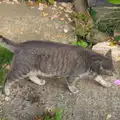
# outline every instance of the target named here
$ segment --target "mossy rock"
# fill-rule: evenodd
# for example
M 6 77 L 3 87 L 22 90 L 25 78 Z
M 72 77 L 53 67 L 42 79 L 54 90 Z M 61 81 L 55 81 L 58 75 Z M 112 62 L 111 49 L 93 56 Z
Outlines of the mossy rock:
M 120 7 L 98 7 L 100 8 L 97 7 L 95 8 L 94 8 L 97 12 L 97 16 L 96 25 L 100 30 L 109 34 L 110 35 L 112 35 L 112 31 L 115 30 L 116 31 L 120 31 Z

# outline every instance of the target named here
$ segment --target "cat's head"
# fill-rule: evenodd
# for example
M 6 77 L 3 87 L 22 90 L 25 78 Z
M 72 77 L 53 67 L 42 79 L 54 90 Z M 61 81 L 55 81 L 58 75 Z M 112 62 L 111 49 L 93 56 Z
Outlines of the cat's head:
M 114 66 L 114 61 L 112 59 L 111 50 L 110 50 L 104 55 L 106 56 L 101 57 L 103 56 L 99 57 L 95 62 L 94 60 L 94 65 L 92 66 L 94 71 L 100 74 L 109 75 L 114 75 L 112 74 L 116 73 Z
M 101 60 L 103 61 L 100 62 L 100 72 L 101 74 L 110 75 L 114 75 L 112 74 L 116 73 L 114 65 L 116 63 L 112 60 L 111 49 L 105 54 L 105 58 Z

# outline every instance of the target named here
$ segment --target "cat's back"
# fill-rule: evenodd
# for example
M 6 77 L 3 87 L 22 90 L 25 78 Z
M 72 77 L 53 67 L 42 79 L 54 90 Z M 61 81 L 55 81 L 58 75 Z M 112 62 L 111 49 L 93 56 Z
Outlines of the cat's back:
M 50 52 L 52 53 L 53 52 L 57 54 L 57 53 L 66 54 L 70 54 L 72 56 L 81 57 L 85 57 L 85 58 L 90 56 L 93 55 L 93 56 L 97 54 L 98 53 L 93 52 L 93 51 L 86 48 L 84 48 L 80 46 L 73 45 L 67 44 L 57 42 L 47 41 L 37 40 L 33 40 L 31 41 L 27 41 L 20 44 L 21 49 L 24 51 L 26 51 L 30 53 L 35 53 L 35 54 L 39 53 L 38 54 L 44 51 L 45 52 L 50 53 Z
M 20 44 L 21 47 L 28 48 L 34 48 L 47 47 L 51 47 L 55 48 L 64 47 L 70 48 L 74 48 L 77 47 L 72 45 L 61 43 L 49 41 L 35 40 L 31 41 L 27 41 Z

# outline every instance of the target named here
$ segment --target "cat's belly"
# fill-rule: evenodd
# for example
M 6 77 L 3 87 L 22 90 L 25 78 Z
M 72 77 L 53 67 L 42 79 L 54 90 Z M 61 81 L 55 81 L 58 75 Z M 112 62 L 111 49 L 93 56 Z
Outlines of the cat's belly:
M 45 73 L 43 72 L 39 70 L 40 71 L 32 71 L 27 75 L 30 76 L 37 76 L 38 75 L 44 77 L 49 77 L 60 76 L 55 73 L 49 73 L 51 74 Z

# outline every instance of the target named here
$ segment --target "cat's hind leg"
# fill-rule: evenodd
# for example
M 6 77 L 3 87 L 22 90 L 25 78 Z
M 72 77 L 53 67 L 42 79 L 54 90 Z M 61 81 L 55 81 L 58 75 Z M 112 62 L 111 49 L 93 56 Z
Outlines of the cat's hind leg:
M 20 58 L 16 59 L 16 57 L 14 57 L 12 64 L 11 69 L 6 78 L 4 82 L 4 87 L 3 85 L 2 93 L 6 95 L 10 95 L 10 90 L 13 83 L 22 79 L 26 78 L 28 73 L 29 73 L 30 70 L 31 69 L 24 64 L 26 62 L 19 59 Z
M 67 84 L 70 91 L 71 92 L 74 94 L 78 93 L 80 91 L 75 87 L 76 81 L 80 78 L 78 77 L 73 77 L 71 76 L 67 78 Z
M 9 81 L 6 77 L 3 88 L 2 89 L 2 93 L 8 96 L 9 94 L 10 96 L 10 89 L 12 85 L 14 82 L 13 81 Z
M 10 91 L 11 87 L 15 82 L 21 80 L 19 79 L 24 79 L 25 77 L 20 69 L 16 70 L 12 69 L 8 74 L 4 82 L 4 87 L 3 85 L 2 93 L 8 96 L 9 94 L 10 96 Z
M 40 80 L 37 76 L 33 75 L 29 75 L 29 79 L 36 84 L 40 85 L 44 85 L 45 84 L 45 80 L 41 79 Z
M 70 75 L 67 80 L 68 87 L 71 92 L 75 94 L 79 92 L 79 91 L 75 86 L 75 85 L 78 80 L 82 80 L 87 79 L 90 73 L 89 72 L 89 71 L 82 73 L 79 75 L 75 75 L 73 71 L 73 74 Z

